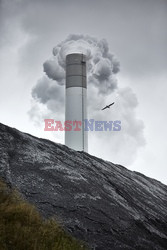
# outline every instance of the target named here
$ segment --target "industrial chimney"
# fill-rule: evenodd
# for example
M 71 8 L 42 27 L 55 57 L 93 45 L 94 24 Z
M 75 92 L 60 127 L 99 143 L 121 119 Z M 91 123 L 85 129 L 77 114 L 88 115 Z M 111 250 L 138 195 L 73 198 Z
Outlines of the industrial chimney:
M 74 54 L 68 54 L 66 57 L 66 99 L 65 116 L 65 120 L 67 121 L 71 121 L 72 123 L 72 130 L 70 131 L 65 131 L 65 145 L 69 147 L 78 151 L 83 151 L 87 152 L 88 150 L 88 132 L 84 131 L 84 121 L 87 117 L 87 91 L 86 68 L 86 56 L 82 54 L 76 53 L 72 53 Z M 81 122 L 79 126 L 80 131 L 74 131 L 74 127 L 76 127 L 76 122 Z

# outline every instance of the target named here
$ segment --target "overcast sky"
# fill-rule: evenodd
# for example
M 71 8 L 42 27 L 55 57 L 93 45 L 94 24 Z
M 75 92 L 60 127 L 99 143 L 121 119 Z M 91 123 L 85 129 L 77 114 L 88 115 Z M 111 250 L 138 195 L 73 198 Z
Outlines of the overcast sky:
M 0 122 L 37 136 L 47 138 L 60 143 L 64 143 L 64 133 L 44 132 L 44 119 L 48 118 L 64 120 L 64 87 L 59 82 L 48 77 L 48 72 L 43 72 L 43 66 L 44 62 L 57 61 L 56 57 L 52 55 L 53 48 L 64 45 L 69 39 L 69 35 L 74 34 L 77 38 L 78 43 L 82 43 L 95 54 L 94 48 L 87 44 L 88 38 L 108 49 L 107 56 L 114 55 L 115 60 L 120 63 L 120 71 L 112 75 L 111 71 L 105 71 L 109 76 L 110 81 L 104 84 L 113 88 L 105 88 L 101 85 L 88 83 L 88 117 L 100 120 L 122 120 L 122 132 L 89 133 L 89 152 L 97 156 L 122 165 L 132 170 L 138 171 L 157 179 L 167 184 L 167 168 L 166 164 L 167 142 L 167 131 L 166 127 L 167 119 L 167 41 L 167 0 L 83 0 L 46 0 L 0 0 Z M 99 113 L 100 108 L 115 100 L 115 106 L 103 113 Z M 70 44 L 74 45 L 74 35 L 72 35 Z M 106 65 L 102 55 L 101 64 Z M 111 60 L 112 68 L 115 64 Z

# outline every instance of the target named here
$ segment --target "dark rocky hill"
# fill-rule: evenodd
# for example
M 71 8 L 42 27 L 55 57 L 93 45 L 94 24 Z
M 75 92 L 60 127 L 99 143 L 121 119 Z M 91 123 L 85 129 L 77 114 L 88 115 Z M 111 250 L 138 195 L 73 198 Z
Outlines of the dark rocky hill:
M 127 170 L 125 167 L 111 163 L 85 153 L 72 150 L 63 145 L 57 144 L 45 139 L 40 139 L 4 125 L 0 123 L 0 176 L 10 185 L 17 188 L 27 200 L 34 204 L 40 211 L 44 217 L 55 216 L 60 223 L 74 236 L 87 242 L 92 249 L 100 250 L 131 249 L 167 249 L 167 186 L 158 181 L 147 177 L 139 173 Z

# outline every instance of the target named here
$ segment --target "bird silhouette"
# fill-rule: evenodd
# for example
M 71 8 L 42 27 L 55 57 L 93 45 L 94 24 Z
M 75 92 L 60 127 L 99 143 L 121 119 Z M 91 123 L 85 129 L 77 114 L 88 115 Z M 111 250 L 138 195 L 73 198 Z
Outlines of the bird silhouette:
M 110 108 L 110 106 L 114 104 L 114 102 L 110 104 L 105 106 L 105 107 L 100 110 L 106 110 L 104 109 Z

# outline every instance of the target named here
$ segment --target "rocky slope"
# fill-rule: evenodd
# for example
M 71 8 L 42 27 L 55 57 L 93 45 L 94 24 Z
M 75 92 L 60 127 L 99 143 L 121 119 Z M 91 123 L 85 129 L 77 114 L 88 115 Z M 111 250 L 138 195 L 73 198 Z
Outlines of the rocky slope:
M 19 190 L 27 200 L 36 205 L 44 217 L 54 216 L 72 235 L 87 242 L 92 249 L 100 250 L 131 249 L 167 249 L 167 186 L 153 179 L 147 177 L 139 173 L 130 171 L 122 166 L 111 163 L 82 152 L 77 152 L 59 144 L 54 143 L 48 140 L 40 139 L 4 125 L 0 123 L 0 176 L 8 183 Z

